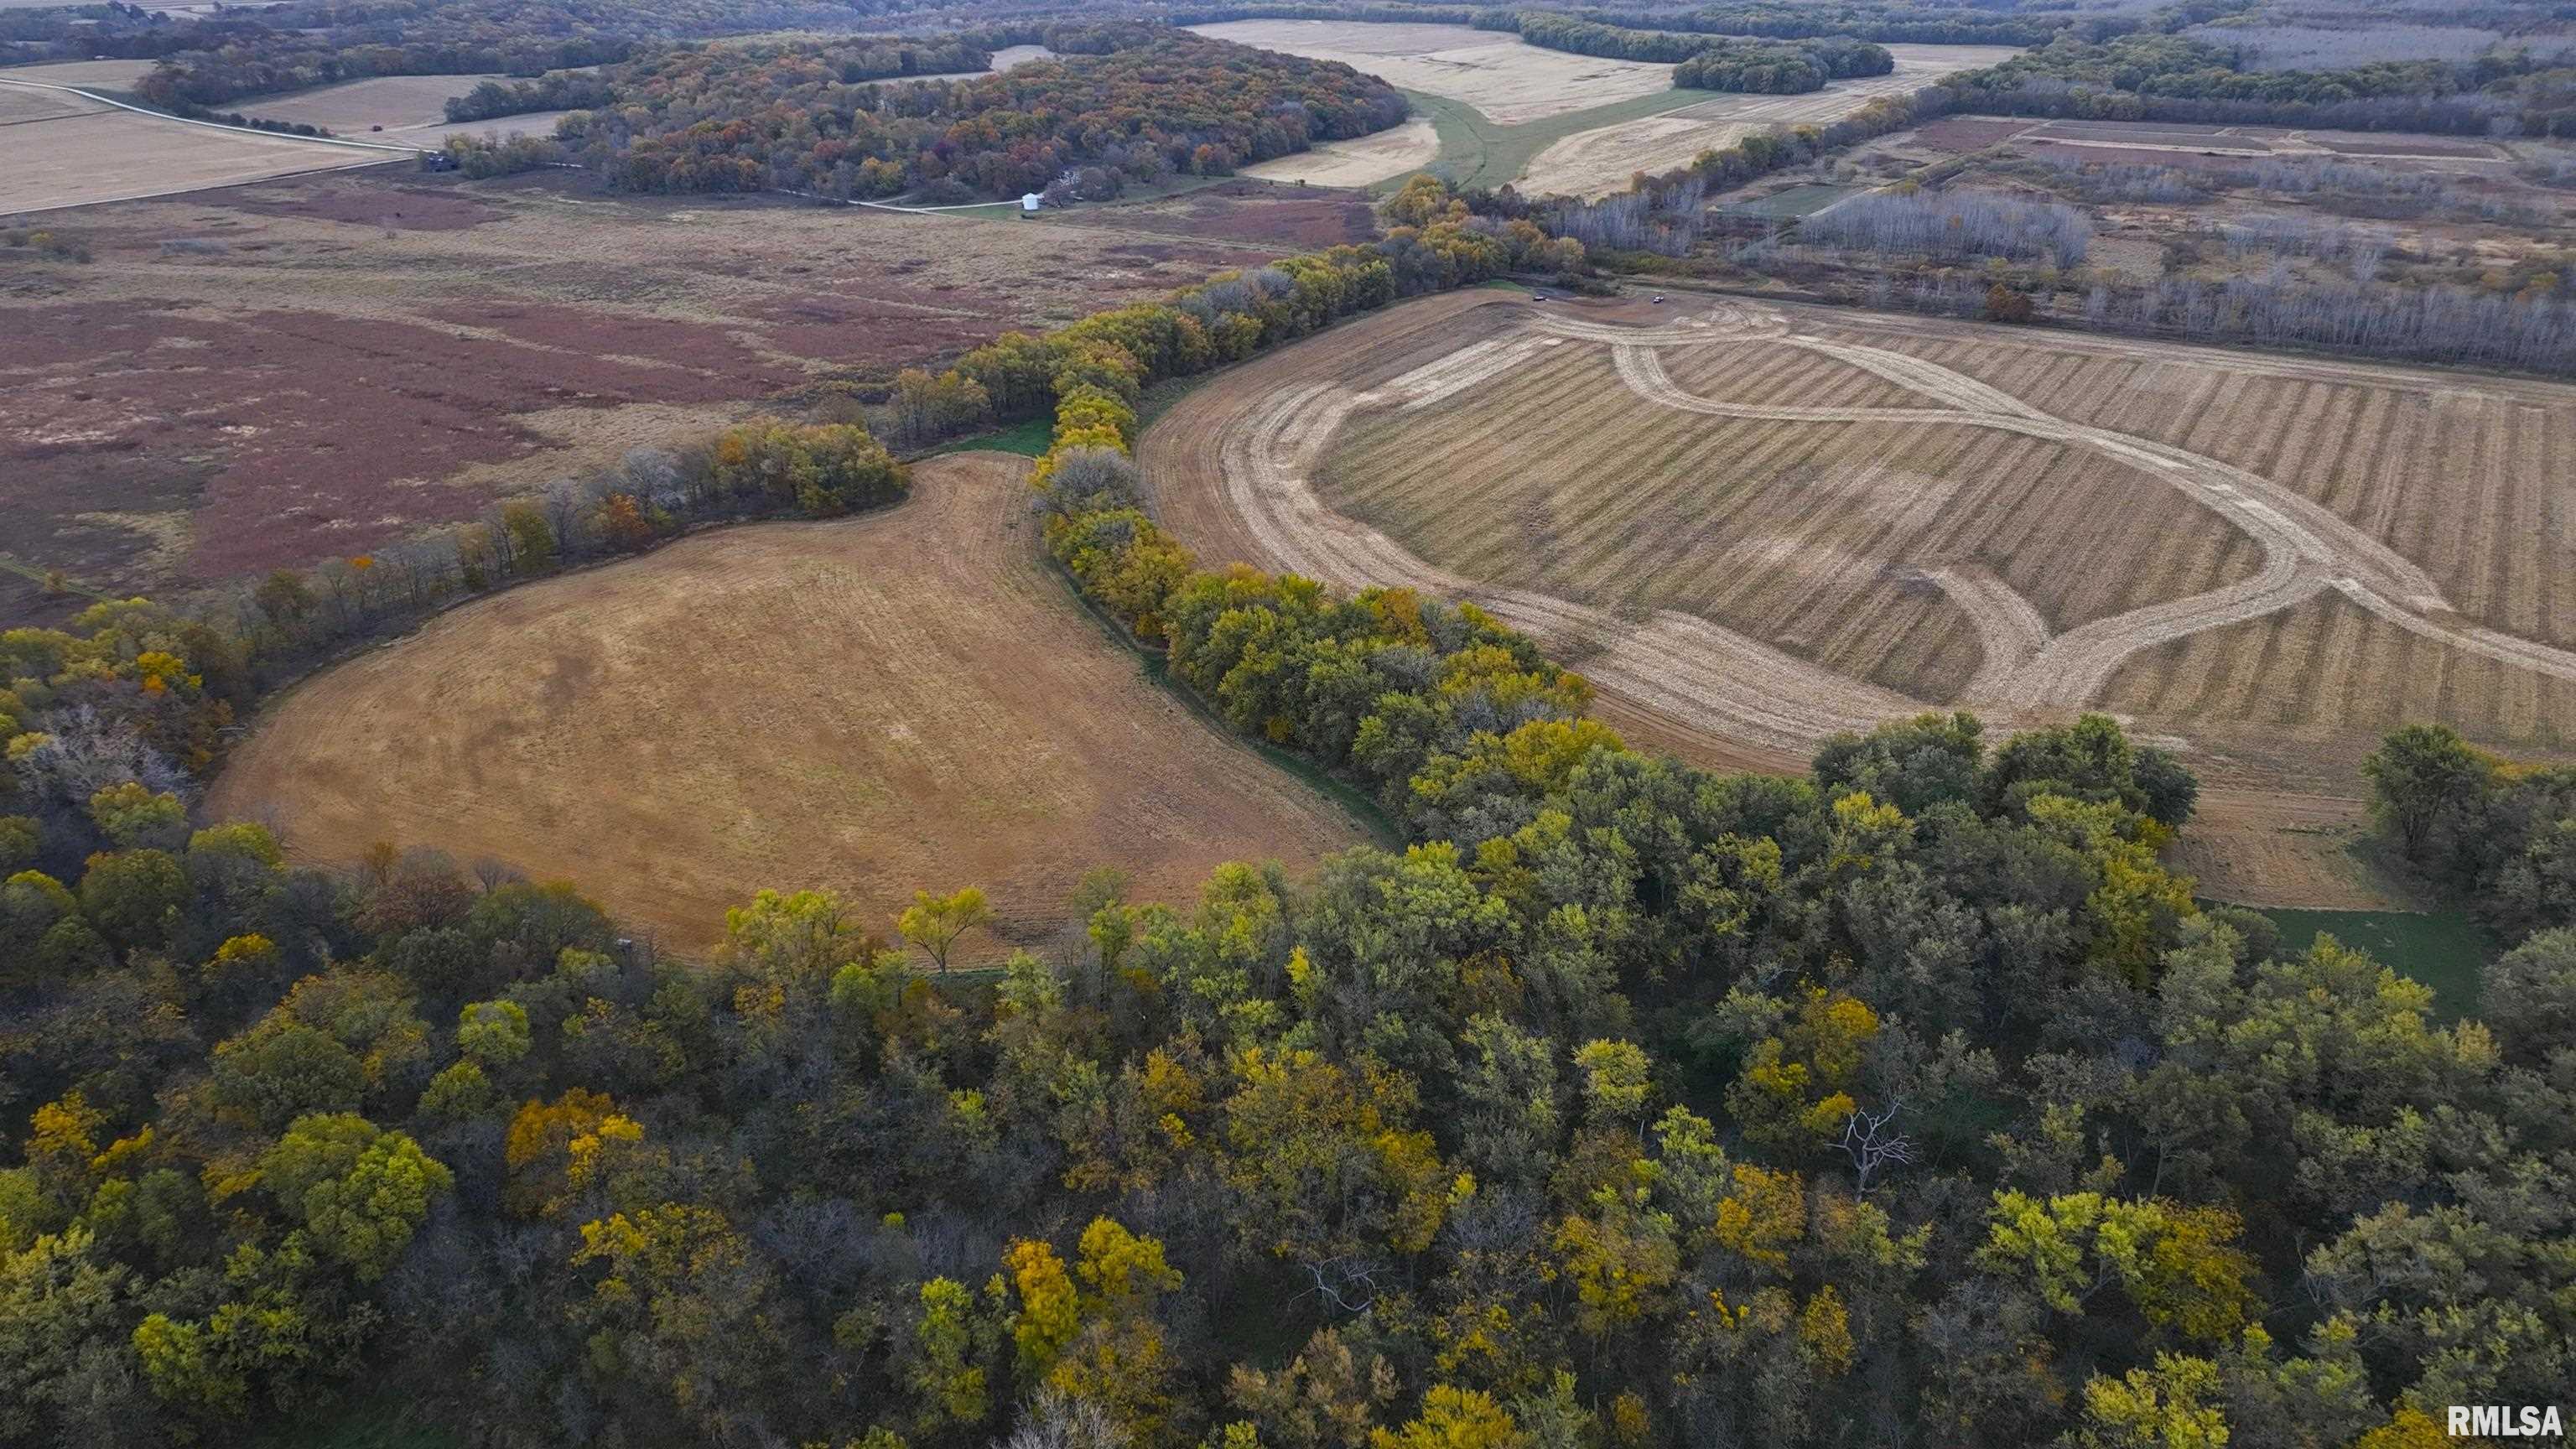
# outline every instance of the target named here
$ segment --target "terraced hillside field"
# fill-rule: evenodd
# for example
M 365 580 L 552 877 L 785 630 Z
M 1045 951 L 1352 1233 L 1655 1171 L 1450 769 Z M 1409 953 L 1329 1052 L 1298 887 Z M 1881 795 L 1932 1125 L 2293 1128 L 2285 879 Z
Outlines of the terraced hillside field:
M 2203 775 L 2238 788 L 2351 791 L 2353 766 L 2378 733 L 2403 720 L 2438 718 L 2503 747 L 2554 751 L 2576 706 L 2576 388 L 2155 346 L 2109 346 L 1990 327 L 1701 299 L 1681 307 L 1539 305 L 1484 291 L 1408 305 L 1241 370 L 1187 399 L 1146 435 L 1143 462 L 1166 517 L 1194 546 L 1351 585 L 1399 581 L 1479 600 L 1591 674 L 1630 734 L 1723 764 L 1790 763 L 1831 732 L 1934 706 L 1969 707 L 2005 726 L 2105 707 L 2190 748 Z
M 1005 939 L 1034 939 L 1056 923 L 1083 870 L 1107 863 L 1131 870 L 1136 898 L 1186 901 L 1210 869 L 1225 860 L 1275 858 L 1303 866 L 1362 837 L 1340 809 L 1150 686 L 1041 562 L 1020 457 L 965 453 L 919 466 L 913 498 L 892 511 L 843 521 L 740 526 L 677 542 L 642 558 L 538 583 L 452 611 L 415 635 L 331 670 L 289 695 L 244 743 L 211 792 L 213 816 L 273 820 L 299 860 L 348 862 L 377 840 L 438 847 L 467 863 L 486 856 L 579 881 L 619 916 L 697 946 L 756 888 L 835 888 L 880 932 L 914 888 L 987 887 Z

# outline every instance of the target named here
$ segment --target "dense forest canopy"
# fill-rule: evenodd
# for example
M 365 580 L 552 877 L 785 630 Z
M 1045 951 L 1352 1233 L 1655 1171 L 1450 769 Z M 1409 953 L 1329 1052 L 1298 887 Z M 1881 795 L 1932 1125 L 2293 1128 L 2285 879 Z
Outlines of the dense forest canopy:
M 681 963 L 630 942 L 575 890 L 389 849 L 354 873 L 291 867 L 258 825 L 189 826 L 171 792 L 102 786 L 78 822 L 0 834 L 34 864 L 0 887 L 6 1112 L 22 1124 L 0 1186 L 0 1435 L 15 1443 L 230 1441 L 261 1419 L 323 1412 L 362 1375 L 477 1443 L 987 1445 L 1206 1446 L 1587 1446 L 1727 1443 L 2417 1444 L 2447 1402 L 2548 1402 L 2570 1373 L 2567 1173 L 2576 1150 L 2576 932 L 2547 928 L 2487 972 L 2487 1017 L 2452 1023 L 2425 991 L 2339 945 L 2284 951 L 2262 917 L 2198 908 L 2153 851 L 2190 805 L 2190 778 L 2101 718 L 1991 746 L 1972 719 L 1931 717 L 1832 743 L 1803 781 L 1710 775 L 1632 754 L 1583 716 L 1584 690 L 1474 609 L 1237 572 L 1181 577 L 1163 605 L 1175 666 L 1245 719 L 1346 735 L 1375 771 L 1411 770 L 1420 846 L 1340 856 L 1310 882 L 1229 866 L 1179 909 L 1128 901 L 1114 870 L 1085 884 L 1080 940 L 963 981 L 939 973 L 961 899 L 927 895 L 900 923 L 859 920 L 822 892 L 747 899 L 709 960 Z M 2576 787 L 2537 790 L 2434 733 L 2384 751 L 2385 799 L 2428 859 L 2454 848 L 2511 876 L 2563 868 Z M 191 665 L 172 620 L 128 608 L 11 647 L 23 707 Z M 2535 881 L 2523 907 L 2563 926 L 2567 899 Z
M 1287 56 L 1163 28 L 1128 27 L 1109 53 L 1030 63 L 1000 74 L 914 85 L 870 86 L 849 84 L 842 69 L 859 42 L 676 49 L 614 71 L 618 103 L 567 119 L 565 145 L 624 189 L 652 191 L 726 191 L 778 187 L 843 198 L 886 197 L 939 181 L 983 197 L 1042 189 L 1068 170 L 1096 166 L 1119 182 L 1152 182 L 1176 173 L 1218 174 L 1327 140 L 1363 135 L 1401 122 L 1406 104 L 1396 91 L 1343 65 Z

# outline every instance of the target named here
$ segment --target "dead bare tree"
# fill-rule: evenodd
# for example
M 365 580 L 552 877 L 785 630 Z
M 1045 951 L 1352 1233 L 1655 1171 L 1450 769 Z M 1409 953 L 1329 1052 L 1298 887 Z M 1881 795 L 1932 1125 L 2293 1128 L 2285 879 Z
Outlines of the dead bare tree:
M 1856 1172 L 1856 1197 L 1865 1195 L 1873 1178 L 1884 1168 L 1913 1163 L 1914 1142 L 1910 1137 L 1888 1129 L 1902 1107 L 1901 1099 L 1881 1113 L 1873 1114 L 1864 1109 L 1857 1109 L 1852 1113 L 1839 1146 L 1853 1162 Z

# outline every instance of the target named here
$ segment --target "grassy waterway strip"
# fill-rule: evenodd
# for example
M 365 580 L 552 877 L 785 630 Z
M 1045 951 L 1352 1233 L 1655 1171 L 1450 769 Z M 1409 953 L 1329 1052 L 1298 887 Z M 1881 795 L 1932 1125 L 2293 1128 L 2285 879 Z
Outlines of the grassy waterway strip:
M 1499 126 L 1467 103 L 1420 92 L 1404 92 L 1416 113 L 1430 117 L 1440 144 L 1437 156 L 1427 169 L 1459 188 L 1498 188 L 1516 180 L 1541 151 L 1570 135 L 1672 111 L 1721 97 L 1722 93 L 1695 89 L 1675 89 L 1567 113 L 1517 126 Z M 1392 192 L 1406 178 L 1400 175 L 1369 188 L 1376 193 Z

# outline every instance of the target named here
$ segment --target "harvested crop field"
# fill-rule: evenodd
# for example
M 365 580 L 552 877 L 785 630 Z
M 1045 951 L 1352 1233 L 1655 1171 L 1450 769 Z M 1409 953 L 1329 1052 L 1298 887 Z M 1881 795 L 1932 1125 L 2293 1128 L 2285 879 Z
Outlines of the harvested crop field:
M 0 174 L 0 217 L 214 188 L 286 176 L 383 164 L 389 153 L 200 125 L 108 107 L 71 93 L 28 89 L 0 79 L 13 163 Z
M 366 133 L 371 126 L 394 132 L 447 125 L 443 102 L 466 94 L 485 81 L 508 83 L 511 78 L 500 74 L 462 75 L 382 76 L 283 95 L 244 99 L 233 106 L 251 116 L 293 124 L 311 125 L 342 134 Z
M 1820 124 L 1848 115 L 1878 96 L 1909 94 L 1957 71 L 1996 64 L 2018 53 L 2015 47 L 1898 44 L 1886 47 L 1897 61 L 1890 75 L 1832 82 L 1820 91 L 1791 96 L 1723 95 L 1657 116 L 1627 120 L 1567 136 L 1537 154 L 1518 185 L 1523 192 L 1595 197 L 1626 188 L 1634 172 L 1658 173 L 1687 165 L 1702 151 L 1726 147 L 1753 131 L 1777 125 Z
M 1247 167 L 1241 174 L 1263 179 L 1326 187 L 1361 187 L 1427 168 L 1440 148 L 1434 126 L 1428 118 L 1415 117 L 1392 129 L 1353 140 L 1315 144 L 1308 151 Z
M 1516 35 L 1455 25 L 1304 20 L 1254 20 L 1187 27 L 1200 34 L 1279 52 L 1344 63 L 1402 88 L 1465 102 L 1499 126 L 1514 126 L 1670 89 L 1672 65 L 1587 57 L 1531 46 Z
M 1118 207 L 1088 209 L 1087 226 L 821 208 L 764 199 L 613 197 L 549 175 L 480 183 L 394 171 L 314 179 L 49 215 L 48 228 L 95 255 L 87 265 L 0 251 L 0 392 L 0 503 L 17 557 L 115 595 L 182 589 L 358 553 L 643 446 L 671 446 L 776 398 L 790 406 L 820 383 L 883 383 L 902 367 L 952 356 L 1008 330 L 1056 324 L 1309 245 L 1306 239 L 1202 241 L 1168 217 L 1122 226 Z M 0 625 L 62 616 L 78 606 L 0 574 Z M 1281 192 L 1298 230 L 1342 230 L 1356 197 Z M 1270 189 L 1245 182 L 1246 195 L 1222 199 L 1231 227 L 1259 235 Z
M 2104 706 L 2189 749 L 2193 766 L 2220 785 L 2329 795 L 2355 791 L 2357 759 L 2394 723 L 2434 718 L 2518 753 L 2564 751 L 2576 707 L 2576 531 L 2564 482 L 2576 469 L 2576 388 L 2030 334 L 1979 325 L 1748 303 L 1538 305 L 1477 292 L 1408 305 L 1242 368 L 1186 398 L 1145 435 L 1141 458 L 1163 515 L 1201 553 L 1293 569 L 1337 584 L 1402 583 L 1477 600 L 1590 675 L 1633 735 L 1723 764 L 1796 761 L 1828 733 L 1935 706 L 1969 707 L 2006 727 Z
M 0 71 L 0 77 L 13 81 L 114 90 L 127 90 L 155 68 L 156 62 L 146 59 L 98 59 L 86 61 L 70 61 L 10 67 Z
M 881 934 L 915 888 L 986 887 L 1006 940 L 1035 940 L 1063 921 L 1064 902 L 1085 869 L 1112 862 L 1132 872 L 1136 898 L 1187 902 L 1210 867 L 1231 859 L 1277 858 L 1300 867 L 1364 837 L 1335 804 L 1233 741 L 1140 678 L 1135 661 L 1085 616 L 1039 553 L 1021 457 L 965 453 L 919 466 L 914 498 L 891 511 L 843 521 L 735 527 L 676 542 L 646 557 L 530 585 L 450 612 L 414 635 L 328 671 L 286 697 L 244 743 L 210 794 L 215 816 L 275 820 L 298 860 L 340 864 L 382 839 L 574 878 L 618 915 L 689 947 L 719 934 L 725 910 L 763 887 L 836 889 Z

